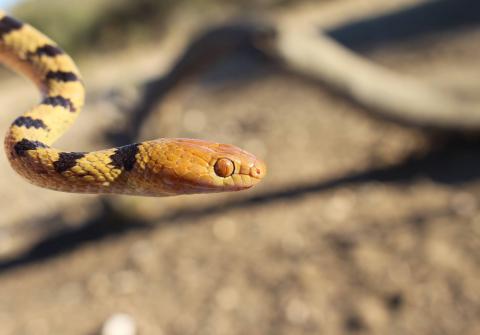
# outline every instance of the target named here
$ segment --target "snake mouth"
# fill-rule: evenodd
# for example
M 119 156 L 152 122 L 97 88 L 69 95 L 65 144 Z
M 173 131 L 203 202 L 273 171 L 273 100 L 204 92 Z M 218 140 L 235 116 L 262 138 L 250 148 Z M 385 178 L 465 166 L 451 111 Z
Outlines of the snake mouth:
M 265 177 L 266 173 L 266 165 L 262 161 L 258 160 L 248 169 L 247 173 L 239 173 L 237 176 L 241 178 L 241 182 L 237 183 L 231 186 L 230 190 L 238 191 L 242 190 L 249 189 L 260 183 L 263 178 Z
M 255 186 L 259 183 L 260 183 L 261 179 L 259 178 L 251 177 L 251 182 L 249 186 L 245 188 L 247 189 L 251 188 Z

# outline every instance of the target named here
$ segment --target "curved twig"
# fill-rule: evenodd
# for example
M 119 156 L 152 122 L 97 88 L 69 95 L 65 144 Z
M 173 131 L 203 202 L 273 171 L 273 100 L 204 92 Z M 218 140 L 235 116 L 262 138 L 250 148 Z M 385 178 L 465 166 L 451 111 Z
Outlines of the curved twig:
M 302 24 L 296 23 L 278 25 L 278 34 L 270 47 L 274 54 L 278 56 L 293 70 L 322 82 L 370 109 L 375 111 L 382 115 L 392 119 L 420 126 L 447 129 L 455 129 L 476 130 L 480 129 L 480 102 L 463 99 L 457 96 L 453 92 L 441 90 L 413 78 L 400 74 L 377 65 L 358 55 L 336 42 L 318 29 L 315 25 Z
M 280 58 L 287 67 L 300 74 L 320 81 L 340 93 L 354 100 L 376 114 L 386 118 L 421 127 L 449 130 L 480 130 L 480 100 L 462 98 L 455 92 L 433 86 L 409 76 L 404 75 L 375 64 L 330 37 L 332 24 L 327 22 L 318 23 L 320 15 L 311 11 L 302 11 L 294 13 L 287 17 L 273 17 L 263 22 L 247 22 L 242 24 L 222 25 L 214 27 L 193 40 L 183 55 L 167 75 L 146 85 L 144 95 L 130 123 L 131 128 L 126 133 L 131 137 L 135 137 L 142 122 L 151 110 L 153 103 L 161 96 L 182 80 L 206 68 L 221 57 L 226 55 L 238 48 L 253 46 L 278 59 Z M 406 5 L 399 11 L 377 13 L 376 20 L 382 20 L 381 27 L 366 24 L 371 30 L 359 30 L 358 23 L 353 29 L 350 25 L 351 21 L 335 28 L 336 38 L 343 39 L 337 32 L 355 29 L 355 34 L 364 44 L 373 43 L 366 40 L 365 36 L 373 38 L 372 30 L 377 31 L 385 26 L 386 21 L 398 28 L 401 22 L 407 24 L 409 36 L 415 33 L 411 22 L 419 22 L 420 28 L 445 29 L 477 19 L 478 14 L 464 15 L 468 4 L 478 6 L 475 0 L 446 0 L 435 2 L 424 0 L 412 7 L 407 6 L 409 1 L 405 0 Z M 447 15 L 454 10 L 456 17 L 439 20 L 439 16 Z M 434 13 L 432 22 L 425 22 L 425 13 Z M 415 17 L 405 18 L 405 12 L 416 12 Z M 403 35 L 397 30 L 393 37 Z M 364 20 L 371 21 L 371 15 Z M 337 19 L 333 24 L 339 24 Z M 433 22 L 433 27 L 427 26 Z

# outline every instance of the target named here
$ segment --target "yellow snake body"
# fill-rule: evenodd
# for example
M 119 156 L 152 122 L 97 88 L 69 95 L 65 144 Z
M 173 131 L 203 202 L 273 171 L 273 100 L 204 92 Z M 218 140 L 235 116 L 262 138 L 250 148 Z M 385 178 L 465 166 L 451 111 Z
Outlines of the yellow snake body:
M 63 152 L 50 146 L 64 133 L 77 117 L 84 103 L 85 92 L 80 73 L 72 59 L 51 40 L 29 25 L 23 23 L 0 11 L 0 62 L 28 76 L 40 88 L 43 98 L 40 103 L 14 121 L 5 138 L 5 150 L 12 167 L 34 185 L 61 191 L 84 193 L 112 193 L 153 196 L 230 191 L 250 188 L 259 182 L 266 172 L 265 164 L 253 155 L 234 146 L 201 140 L 183 139 L 161 139 L 132 144 L 121 147 L 92 152 Z

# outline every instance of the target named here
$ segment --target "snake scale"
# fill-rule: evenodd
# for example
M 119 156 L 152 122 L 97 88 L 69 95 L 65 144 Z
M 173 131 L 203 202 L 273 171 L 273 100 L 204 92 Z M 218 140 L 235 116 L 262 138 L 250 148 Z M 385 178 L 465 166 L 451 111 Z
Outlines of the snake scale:
M 15 120 L 9 129 L 5 138 L 5 151 L 11 165 L 19 174 L 35 185 L 59 191 L 81 193 L 110 193 L 149 196 L 166 196 L 184 194 L 236 191 L 252 187 L 262 179 L 266 172 L 265 164 L 250 153 L 231 145 L 195 139 L 159 139 L 93 152 L 67 152 L 52 148 L 52 144 L 64 133 L 77 117 L 84 103 L 85 91 L 79 71 L 71 58 L 50 39 L 34 28 L 0 11 L 0 62 L 30 78 L 39 88 L 43 97 L 40 103 Z

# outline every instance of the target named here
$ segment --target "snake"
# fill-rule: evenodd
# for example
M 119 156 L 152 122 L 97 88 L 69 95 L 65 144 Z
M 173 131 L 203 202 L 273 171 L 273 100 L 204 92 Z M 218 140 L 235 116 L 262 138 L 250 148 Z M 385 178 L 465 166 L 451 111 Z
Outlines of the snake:
M 56 149 L 51 146 L 73 123 L 84 105 L 85 97 L 84 83 L 77 67 L 71 57 L 49 38 L 30 25 L 0 11 L 0 62 L 9 68 L 29 78 L 39 88 L 42 97 L 40 102 L 15 120 L 8 129 L 4 142 L 5 152 L 10 164 L 14 170 L 32 184 L 52 190 L 75 193 L 106 194 L 120 194 L 144 196 L 169 196 L 187 194 L 238 191 L 248 189 L 259 183 L 266 174 L 266 164 L 254 155 L 233 145 L 198 139 L 176 138 L 161 138 L 92 152 L 72 152 Z

